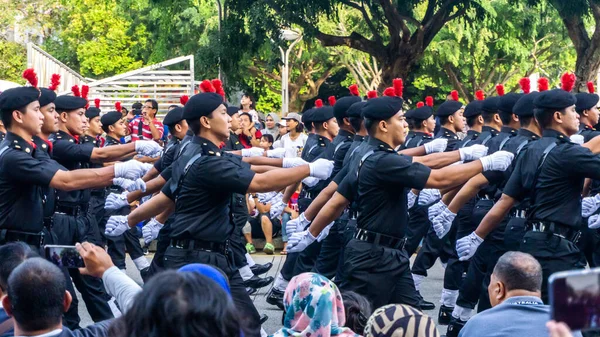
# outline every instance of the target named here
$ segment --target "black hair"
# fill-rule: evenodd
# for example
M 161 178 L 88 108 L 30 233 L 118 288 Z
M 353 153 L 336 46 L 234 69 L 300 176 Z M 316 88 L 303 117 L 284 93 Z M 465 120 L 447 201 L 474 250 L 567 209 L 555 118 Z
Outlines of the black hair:
M 121 119 L 118 120 L 118 121 L 110 125 L 108 125 L 102 124 L 102 128 L 105 133 L 109 133 L 110 132 L 109 127 L 110 126 L 115 124 L 121 121 Z
M 273 143 L 274 141 L 274 139 L 272 135 L 270 134 L 264 133 L 266 134 L 262 134 L 262 138 L 265 138 L 267 142 L 269 142 Z
M 374 135 L 375 131 L 375 129 L 377 126 L 380 120 L 373 119 L 369 118 L 365 118 L 364 121 L 365 128 L 367 129 L 369 135 Z
M 41 258 L 36 257 L 28 259 L 15 268 L 8 278 L 7 294 L 11 304 L 11 309 L 14 319 L 23 330 L 28 331 L 36 331 L 48 329 L 60 324 L 63 313 L 66 287 L 66 282 L 64 274 L 58 267 L 46 260 Z
M 344 117 L 340 118 L 336 117 L 335 118 L 337 122 L 340 126 L 340 128 L 343 124 L 344 126 Z
M 521 127 L 529 127 L 531 124 L 534 118 L 533 116 L 519 116 L 519 120 Z
M 513 113 L 500 110 L 498 113 L 503 124 L 505 125 L 509 125 L 512 119 L 512 117 Z
M 449 116 L 439 116 L 440 126 L 442 126 L 448 123 L 449 123 L 449 117 L 453 116 L 451 115 Z
M 480 115 L 474 115 L 476 116 L 467 117 L 466 122 L 467 120 L 467 124 L 469 127 L 473 127 L 476 123 Z
M 351 125 L 355 132 L 359 132 L 363 124 L 363 118 L 361 117 L 349 117 L 349 121 Z
M 0 290 L 5 292 L 7 288 L 8 279 L 12 271 L 19 265 L 28 258 L 37 256 L 37 254 L 27 245 L 21 242 L 16 242 L 12 243 L 8 243 L 0 247 Z
M 499 112 L 495 111 L 491 112 L 487 111 L 482 111 L 481 117 L 482 115 L 484 122 L 485 123 L 490 123 L 493 121 L 494 117 L 495 116 L 493 115 L 500 114 Z
M 255 103 L 254 99 L 252 95 L 248 93 L 244 93 L 242 96 L 242 97 L 246 97 L 250 99 L 251 102 L 250 107 L 251 109 L 255 109 Z M 243 109 L 243 107 L 240 103 L 240 109 Z
M 122 110 L 126 110 L 125 111 L 126 115 L 129 111 L 126 107 L 122 107 L 121 110 L 120 112 L 119 110 L 119 113 L 123 113 Z
M 413 130 L 418 129 L 422 129 L 423 127 L 422 123 L 426 120 L 424 119 L 408 118 L 406 120 L 409 127 L 409 129 Z
M 372 313 L 372 308 L 370 303 L 364 296 L 352 291 L 347 291 L 342 293 L 343 304 L 345 309 L 346 319 L 346 326 L 359 335 L 364 335 L 364 329 L 368 319 Z
M 538 261 L 532 256 L 526 253 L 510 251 L 500 257 L 493 271 L 497 278 L 505 284 L 507 291 L 514 290 L 524 290 L 532 292 L 538 292 L 541 290 L 542 280 L 542 268 Z
M 303 124 L 307 131 L 307 132 L 311 132 L 313 130 L 314 124 L 312 122 L 308 122 L 308 123 Z M 297 124 L 301 124 L 303 123 L 299 123 Z
M 196 119 L 186 119 L 189 129 L 195 134 L 193 135 L 198 135 L 200 131 L 201 125 L 199 118 L 194 118 Z
M 179 107 L 179 105 L 171 105 L 167 108 L 170 109 Z
M 233 302 L 227 293 L 214 281 L 202 275 L 190 272 L 165 271 L 154 276 L 144 287 L 143 291 L 137 295 L 130 308 L 124 315 L 114 321 L 109 328 L 108 335 L 112 337 L 160 337 L 164 336 L 181 337 L 193 336 L 204 337 L 238 337 L 243 335 L 242 325 L 245 318 L 239 315 Z
M 132 104 L 132 110 L 141 110 L 143 106 L 144 105 L 140 102 L 136 102 Z
M 158 104 L 156 100 L 152 99 L 149 99 L 145 101 L 145 103 L 150 102 L 151 102 L 152 106 L 153 109 L 158 110 Z
M 551 125 L 555 111 L 559 111 L 562 115 L 566 114 L 566 110 L 562 109 L 558 110 L 553 108 L 534 108 L 534 115 L 540 125 L 541 128 L 544 129 L 548 128 Z
M 317 122 L 312 124 L 314 125 L 313 126 L 316 133 L 317 133 L 325 131 L 324 125 L 322 124 L 326 122 Z
M 253 122 L 252 116 L 248 113 L 246 112 L 243 112 L 239 113 L 240 118 L 242 116 L 246 116 L 248 117 L 250 122 Z

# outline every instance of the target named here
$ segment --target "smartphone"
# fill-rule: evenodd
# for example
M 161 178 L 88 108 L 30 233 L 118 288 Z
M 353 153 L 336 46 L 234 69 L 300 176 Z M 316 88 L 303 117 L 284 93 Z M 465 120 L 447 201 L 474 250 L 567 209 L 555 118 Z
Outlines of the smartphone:
M 46 259 L 60 267 L 73 268 L 80 268 L 85 267 L 84 261 L 74 246 L 52 245 L 45 245 L 44 247 L 45 255 Z
M 549 279 L 549 295 L 552 319 L 567 324 L 573 330 L 579 330 L 600 329 L 600 268 L 561 272 L 552 274 Z

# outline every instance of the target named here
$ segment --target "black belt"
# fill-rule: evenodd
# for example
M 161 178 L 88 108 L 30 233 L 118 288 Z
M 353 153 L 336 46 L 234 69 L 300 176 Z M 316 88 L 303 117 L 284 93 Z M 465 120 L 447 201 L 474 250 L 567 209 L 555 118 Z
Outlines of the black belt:
M 78 216 L 83 213 L 87 212 L 88 207 L 87 203 L 86 205 L 69 206 L 63 205 L 56 205 L 56 213 L 62 213 L 71 216 Z
M 222 243 L 206 241 L 198 240 L 190 240 L 186 239 L 184 240 L 180 240 L 172 239 L 170 245 L 175 248 L 181 249 L 198 250 L 210 252 L 215 252 L 227 255 L 229 244 L 229 240 Z
M 494 197 L 487 194 L 483 194 L 485 195 L 480 195 L 479 198 L 481 200 L 488 200 L 495 201 L 495 198 Z
M 510 212 L 510 216 L 516 218 L 521 218 L 525 219 L 527 216 L 527 211 L 525 210 L 513 210 Z
M 356 220 L 357 220 L 358 216 L 359 216 L 359 212 L 354 210 L 350 209 L 348 213 L 348 215 L 349 219 Z
M 42 247 L 44 243 L 44 234 L 40 232 L 41 233 L 34 233 L 11 230 L 5 230 L 0 230 L 0 244 L 11 242 L 23 242 L 29 245 L 37 247 Z
M 45 227 L 49 230 L 51 230 L 54 224 L 54 217 L 52 216 L 48 216 L 50 217 L 44 217 L 43 222 Z
M 581 234 L 581 232 L 575 228 L 570 226 L 565 225 L 560 223 L 549 221 L 530 221 L 527 225 L 527 230 L 529 231 L 550 233 L 573 242 L 577 242 Z
M 407 239 L 406 237 L 402 238 L 398 238 L 394 237 L 357 228 L 355 233 L 354 238 L 358 240 L 394 249 L 403 249 Z
M 104 198 L 106 195 L 106 189 L 101 189 L 99 190 L 92 190 L 91 192 L 91 196 Z

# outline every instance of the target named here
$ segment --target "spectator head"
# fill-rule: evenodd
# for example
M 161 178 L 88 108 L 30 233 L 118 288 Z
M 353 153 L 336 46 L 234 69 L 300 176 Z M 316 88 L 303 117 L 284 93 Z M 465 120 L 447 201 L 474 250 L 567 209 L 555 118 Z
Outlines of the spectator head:
M 274 139 L 272 135 L 270 134 L 263 134 L 260 140 L 260 147 L 264 149 L 264 150 L 268 150 L 273 149 L 273 145 Z
M 177 105 L 170 105 L 168 108 L 168 112 L 175 108 L 180 107 Z
M 287 123 L 286 120 L 282 120 L 277 123 L 277 124 L 279 132 L 279 135 L 282 136 L 288 133 L 287 127 Z
M 62 327 L 62 315 L 70 306 L 72 298 L 70 293 L 66 289 L 66 283 L 64 274 L 58 267 L 44 259 L 35 257 L 28 259 L 15 268 L 8 278 L 7 288 L 7 295 L 2 299 L 2 304 L 8 315 L 13 317 L 15 322 L 15 335 L 43 334 Z
M 143 108 L 143 104 L 141 102 L 137 102 L 132 104 L 132 110 L 141 110 Z
M 142 113 L 145 115 L 150 116 L 148 117 L 153 118 L 155 117 L 157 112 L 158 112 L 158 104 L 156 100 L 151 99 L 147 100 L 146 100 L 143 106 Z
M 281 119 L 286 122 L 286 127 L 288 132 L 292 132 L 299 133 L 303 132 L 304 128 L 304 126 L 302 122 L 302 117 L 297 113 L 289 113 L 288 115 Z
M 16 242 L 14 243 L 10 243 L 0 246 L 0 295 L 6 293 L 9 276 L 13 270 L 28 258 L 38 256 L 28 245 L 20 242 Z
M 342 293 L 342 297 L 346 314 L 346 325 L 353 331 L 362 336 L 368 319 L 372 313 L 371 304 L 365 297 L 352 291 L 347 291 Z
M 499 258 L 493 271 L 488 289 L 491 306 L 495 306 L 501 303 L 508 298 L 515 296 L 541 296 L 542 272 L 541 266 L 537 260 L 529 254 L 520 252 L 507 252 Z
M 250 114 L 245 112 L 243 112 L 239 114 L 240 124 L 241 128 L 245 129 L 246 128 L 254 125 L 252 122 L 252 118 Z
M 255 105 L 253 97 L 248 93 L 245 93 L 242 97 L 240 103 L 240 109 L 255 109 Z
M 276 125 L 280 120 L 279 116 L 275 113 L 270 113 L 266 115 L 265 121 L 265 125 L 266 129 L 273 130 L 278 126 Z
M 242 335 L 240 320 L 233 302 L 225 290 L 210 278 L 194 272 L 165 271 L 156 275 L 145 285 L 143 290 L 135 299 L 129 310 L 122 316 L 113 322 L 109 330 L 109 336 L 115 337 L 136 336 L 160 337 L 165 336 L 179 337 L 188 336 L 235 337 Z
M 398 304 L 390 304 L 377 309 L 368 320 L 364 332 L 364 337 L 439 337 L 440 335 L 436 328 L 435 323 L 429 316 L 410 306 Z
M 324 276 L 314 273 L 304 273 L 292 278 L 286 289 L 283 301 L 284 307 L 283 327 L 273 335 L 278 336 L 337 336 L 354 336 L 354 332 L 348 328 L 344 327 L 346 318 L 341 295 L 336 285 Z

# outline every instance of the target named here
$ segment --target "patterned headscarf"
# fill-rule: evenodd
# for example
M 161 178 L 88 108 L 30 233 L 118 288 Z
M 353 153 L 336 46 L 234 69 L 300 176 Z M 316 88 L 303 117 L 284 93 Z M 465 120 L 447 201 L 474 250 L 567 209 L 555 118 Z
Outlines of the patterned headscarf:
M 365 337 L 439 337 L 440 335 L 436 328 L 434 321 L 427 315 L 407 305 L 395 304 L 391 304 L 382 307 L 376 310 L 369 319 L 364 331 Z
M 292 278 L 287 288 L 284 297 L 285 314 L 283 327 L 271 336 L 278 337 L 299 336 L 306 337 L 327 337 L 331 336 L 352 337 L 359 336 L 350 329 L 343 327 L 345 323 L 345 313 L 341 295 L 336 285 L 324 276 L 313 273 L 304 273 Z

